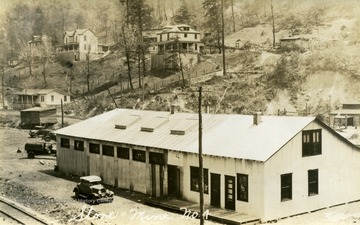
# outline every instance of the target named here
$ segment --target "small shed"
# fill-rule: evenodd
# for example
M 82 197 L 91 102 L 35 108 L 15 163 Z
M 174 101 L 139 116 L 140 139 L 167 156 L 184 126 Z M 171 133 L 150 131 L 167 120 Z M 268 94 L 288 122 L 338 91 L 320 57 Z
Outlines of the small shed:
M 357 127 L 360 126 L 360 102 L 346 102 L 348 103 L 343 103 L 341 109 L 336 110 L 331 112 L 330 115 L 330 122 L 333 127 L 338 127 L 345 126 L 345 127 L 349 126 L 353 126 Z
M 20 111 L 21 124 L 20 124 L 22 128 L 27 128 L 31 129 L 38 125 L 46 126 L 50 126 L 56 123 L 57 123 L 56 112 L 56 108 L 51 108 L 36 107 L 27 109 Z

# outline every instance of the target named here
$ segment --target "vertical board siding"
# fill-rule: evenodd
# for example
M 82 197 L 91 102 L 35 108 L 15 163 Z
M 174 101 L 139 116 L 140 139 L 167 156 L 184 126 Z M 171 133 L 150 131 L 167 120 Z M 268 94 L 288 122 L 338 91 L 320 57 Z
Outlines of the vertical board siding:
M 103 177 L 103 182 L 110 185 L 115 186 L 116 170 L 116 158 L 111 156 L 102 156 L 103 158 L 103 173 L 102 171 Z
M 315 210 L 360 199 L 360 194 L 359 190 L 360 184 L 360 177 L 353 174 L 356 171 L 360 171 L 360 151 L 354 147 L 349 145 L 314 121 L 303 130 L 309 130 L 322 129 L 322 154 L 320 155 L 302 157 L 302 131 L 297 135 L 270 159 L 265 164 L 266 177 L 265 182 L 266 187 L 264 196 L 266 213 L 263 219 L 265 221 Z M 292 200 L 281 202 L 280 197 L 280 174 L 292 173 Z M 318 169 L 319 194 L 310 196 L 308 194 L 308 170 Z
M 117 159 L 118 171 L 117 169 L 118 185 L 120 188 L 129 189 L 130 189 L 130 181 L 131 177 L 129 176 L 130 174 L 130 160 L 126 159 Z

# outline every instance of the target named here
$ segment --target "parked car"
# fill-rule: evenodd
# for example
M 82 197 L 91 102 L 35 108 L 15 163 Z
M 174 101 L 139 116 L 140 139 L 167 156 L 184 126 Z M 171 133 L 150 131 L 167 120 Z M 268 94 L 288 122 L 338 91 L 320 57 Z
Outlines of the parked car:
M 32 159 L 35 158 L 35 155 L 48 155 L 56 153 L 56 150 L 51 143 L 47 143 L 44 142 L 40 143 L 26 143 L 25 146 L 25 151 L 27 152 L 28 158 Z
M 79 197 L 83 198 L 88 199 L 91 204 L 98 204 L 102 202 L 112 202 L 113 198 L 114 192 L 111 191 L 107 189 L 102 185 L 102 181 L 100 177 L 98 176 L 93 175 L 89 176 L 86 176 L 80 177 L 80 181 L 74 189 L 75 195 L 78 199 Z
M 44 126 L 35 126 L 36 130 L 30 130 L 29 132 L 29 136 L 32 138 L 40 137 L 44 140 L 48 142 L 52 140 L 56 141 L 56 137 L 55 135 L 51 130 L 47 129 L 46 130 Z

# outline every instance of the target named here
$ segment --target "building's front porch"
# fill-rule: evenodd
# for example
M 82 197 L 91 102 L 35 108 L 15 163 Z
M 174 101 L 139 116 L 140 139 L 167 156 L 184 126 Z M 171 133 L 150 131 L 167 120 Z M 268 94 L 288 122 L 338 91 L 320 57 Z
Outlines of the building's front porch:
M 204 215 L 203 213 L 205 219 L 212 220 L 220 223 L 229 224 L 259 224 L 261 219 L 245 214 L 230 210 L 223 209 L 207 205 L 205 205 L 204 208 Z M 200 205 L 196 203 L 178 199 L 171 197 L 160 197 L 158 198 L 146 199 L 146 204 L 164 209 L 173 212 L 179 213 L 183 215 L 191 218 L 195 217 L 200 214 Z

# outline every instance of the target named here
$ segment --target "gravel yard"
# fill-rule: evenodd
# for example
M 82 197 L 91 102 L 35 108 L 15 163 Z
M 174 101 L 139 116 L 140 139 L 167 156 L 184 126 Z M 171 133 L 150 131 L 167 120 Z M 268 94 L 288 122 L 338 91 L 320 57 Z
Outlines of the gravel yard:
M 53 156 L 36 156 L 35 159 L 28 159 L 26 153 L 23 148 L 26 142 L 36 142 L 41 139 L 28 138 L 28 131 L 11 128 L 0 128 L 0 195 L 15 201 L 36 211 L 47 217 L 52 221 L 62 224 L 165 224 L 198 224 L 199 220 L 172 213 L 142 204 L 147 196 L 140 194 L 124 190 L 113 189 L 116 195 L 113 202 L 92 206 L 74 199 L 73 189 L 78 181 L 78 177 L 67 177 L 60 173 L 53 171 L 57 159 Z M 211 221 L 206 221 L 206 224 L 217 224 Z M 22 153 L 16 153 L 19 148 Z

